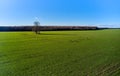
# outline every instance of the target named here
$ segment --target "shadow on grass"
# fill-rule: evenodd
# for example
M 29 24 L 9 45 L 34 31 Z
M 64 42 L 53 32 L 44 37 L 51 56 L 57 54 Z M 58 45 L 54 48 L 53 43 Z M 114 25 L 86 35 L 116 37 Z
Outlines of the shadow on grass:
M 72 34 L 63 34 L 59 33 L 61 34 L 57 33 L 59 34 L 51 33 L 41 33 L 36 35 L 74 35 Z

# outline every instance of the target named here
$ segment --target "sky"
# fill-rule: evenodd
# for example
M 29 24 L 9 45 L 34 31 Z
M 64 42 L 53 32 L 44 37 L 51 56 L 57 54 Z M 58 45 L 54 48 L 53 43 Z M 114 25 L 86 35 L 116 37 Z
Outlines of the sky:
M 36 16 L 42 25 L 70 25 L 74 26 L 79 25 L 90 25 L 108 27 L 120 27 L 120 0 L 0 0 L 0 26 L 8 26 L 29 25 L 33 25 L 33 23 L 36 19 Z

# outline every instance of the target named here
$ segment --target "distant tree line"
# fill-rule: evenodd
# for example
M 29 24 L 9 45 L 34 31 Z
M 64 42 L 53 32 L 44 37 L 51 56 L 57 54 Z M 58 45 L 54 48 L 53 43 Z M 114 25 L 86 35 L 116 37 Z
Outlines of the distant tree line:
M 101 29 L 95 26 L 37 26 L 37 28 L 42 31 L 56 31 L 69 30 L 96 30 Z M 0 31 L 33 31 L 33 26 L 0 26 Z M 40 28 L 41 29 L 39 29 L 39 28 Z

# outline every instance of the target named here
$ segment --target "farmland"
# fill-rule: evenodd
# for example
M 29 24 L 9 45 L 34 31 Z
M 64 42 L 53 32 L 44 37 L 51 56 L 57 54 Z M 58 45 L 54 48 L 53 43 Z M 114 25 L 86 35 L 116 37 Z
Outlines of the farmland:
M 34 34 L 36 33 L 30 32 L 0 32 L 0 76 L 120 76 L 120 30 L 118 29 L 108 29 L 106 30 L 101 30 L 81 31 L 44 31 L 39 35 Z

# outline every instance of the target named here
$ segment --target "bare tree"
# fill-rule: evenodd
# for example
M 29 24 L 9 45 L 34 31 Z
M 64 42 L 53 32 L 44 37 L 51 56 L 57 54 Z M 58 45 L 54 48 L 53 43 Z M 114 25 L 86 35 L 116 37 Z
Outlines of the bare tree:
M 36 34 L 40 34 L 40 22 L 39 21 L 35 21 L 34 23 L 33 30 Z

